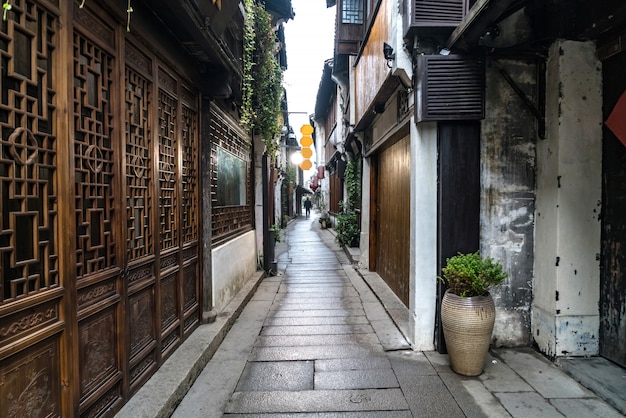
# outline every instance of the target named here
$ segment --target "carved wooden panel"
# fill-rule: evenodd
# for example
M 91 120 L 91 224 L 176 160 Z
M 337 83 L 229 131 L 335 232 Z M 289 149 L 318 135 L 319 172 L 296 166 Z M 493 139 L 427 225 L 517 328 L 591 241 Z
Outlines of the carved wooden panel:
M 185 337 L 191 333 L 199 323 L 199 313 L 200 309 L 199 300 L 199 269 L 197 261 L 194 260 L 183 268 L 183 309 L 184 313 L 183 330 Z
M 143 349 L 152 343 L 156 340 L 153 323 L 154 319 L 154 310 L 155 306 L 154 301 L 153 287 L 150 286 L 130 297 L 128 302 L 129 308 L 129 321 L 130 327 L 129 331 L 130 339 L 130 352 L 131 358 L 137 355 Z
M 107 281 L 102 281 L 82 288 L 78 290 L 78 312 L 81 312 L 107 299 L 117 298 L 118 294 L 116 284 L 112 279 Z
M 55 300 L 47 303 L 34 306 L 26 310 L 21 310 L 9 314 L 5 316 L 0 324 L 0 347 L 5 348 L 10 344 L 28 335 L 42 330 L 59 322 L 59 309 Z
M 148 355 L 142 358 L 137 362 L 131 365 L 129 373 L 129 378 L 131 390 L 131 393 L 134 393 L 141 385 L 156 369 L 157 359 L 155 350 L 151 350 Z
M 178 230 L 178 222 L 176 210 L 178 205 L 177 172 L 178 153 L 177 116 L 177 100 L 160 89 L 158 106 L 159 112 L 159 133 L 158 137 L 159 143 L 159 206 L 160 214 L 159 218 L 161 251 L 177 247 L 179 243 Z M 170 78 L 163 76 L 164 80 L 170 82 Z
M 57 235 L 57 147 L 56 130 L 53 121 L 55 114 L 53 82 L 51 72 L 57 29 L 56 18 L 30 1 L 13 6 L 6 23 L 0 27 L 0 56 L 2 71 L 0 82 L 0 268 L 2 275 L 0 282 L 0 304 L 40 293 L 59 285 Z M 45 39 L 38 40 L 37 33 L 46 34 Z
M 178 297 L 177 274 L 171 274 L 161 280 L 161 327 L 164 331 L 170 326 L 175 323 L 178 317 Z
M 112 109 L 109 93 L 115 91 L 112 80 L 114 64 L 113 58 L 86 38 L 76 33 L 74 37 L 74 95 L 73 99 L 74 123 L 74 147 L 77 253 L 76 275 L 78 279 L 109 268 L 116 265 L 115 252 L 115 240 L 113 235 L 114 215 L 114 150 L 111 136 L 113 128 L 112 119 Z
M 197 305 L 197 278 L 198 274 L 197 269 L 197 262 L 193 262 L 183 268 L 183 289 L 184 293 L 183 296 L 184 300 L 183 302 L 185 311 L 191 309 Z
M 99 388 L 102 383 L 115 376 L 119 369 L 117 357 L 117 346 L 118 340 L 116 330 L 116 317 L 114 309 L 109 309 L 102 313 L 88 317 L 79 324 L 79 341 L 81 348 L 79 352 L 80 362 L 80 383 L 81 399 L 83 399 Z
M 152 133 L 149 117 L 152 110 L 151 95 L 151 87 L 149 81 L 127 67 L 126 72 L 126 94 L 125 98 L 126 126 L 125 134 L 126 138 L 126 212 L 127 242 L 126 246 L 128 261 L 135 260 L 145 256 L 154 254 L 155 248 L 152 223 L 153 194 L 151 184 L 153 178 L 152 161 Z
M 182 106 L 182 151 L 183 155 L 182 178 L 183 191 L 181 204 L 182 216 L 182 225 L 183 243 L 188 243 L 198 240 L 199 232 L 199 216 L 198 209 L 199 205 L 198 196 L 198 160 L 199 156 L 198 139 L 198 116 L 196 112 L 187 106 Z
M 58 338 L 52 340 L 43 342 L 25 353 L 21 353 L 0 362 L 0 410 L 0 416 L 7 418 L 42 417 L 61 417 L 61 404 L 59 372 L 59 347 Z
M 107 391 L 91 406 L 79 415 L 85 418 L 91 418 L 111 416 L 111 412 L 116 410 L 121 407 L 122 403 L 121 399 L 122 395 L 122 389 L 121 384 L 117 383 L 112 388 Z

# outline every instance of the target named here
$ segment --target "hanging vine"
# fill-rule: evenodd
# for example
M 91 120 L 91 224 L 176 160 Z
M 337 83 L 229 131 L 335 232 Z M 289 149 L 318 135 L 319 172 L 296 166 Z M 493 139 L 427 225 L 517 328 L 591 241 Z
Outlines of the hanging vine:
M 254 15 L 255 11 L 253 0 L 244 0 L 244 5 L 246 13 L 244 28 L 243 51 L 243 97 L 242 114 L 240 123 L 247 131 L 252 131 L 253 125 L 253 121 L 255 117 L 254 109 L 252 108 L 253 78 L 254 63 L 253 58 L 255 47 L 255 36 L 254 23 L 255 19 Z
M 128 0 L 127 11 L 126 9 L 127 17 L 127 21 L 126 28 L 127 32 L 130 32 L 130 28 L 131 14 L 134 11 L 131 4 L 131 0 Z M 83 9 L 85 4 L 86 0 L 82 0 L 79 6 L 79 9 Z M 6 2 L 5 4 L 5 21 L 6 19 Z M 7 0 L 8 4 L 9 0 Z M 10 10 L 10 6 L 9 4 L 9 8 Z
M 262 6 L 257 4 L 252 0 L 245 0 L 246 15 L 244 39 L 243 90 L 243 102 L 241 123 L 249 132 L 259 134 L 262 138 L 266 146 L 266 151 L 270 156 L 274 157 L 278 148 L 277 140 L 280 130 L 280 106 L 282 95 L 282 71 L 275 55 L 275 33 L 271 23 L 271 16 Z
M 6 0 L 4 4 L 3 5 L 3 20 L 6 21 L 7 17 L 7 12 L 12 9 L 12 5 L 10 4 L 10 0 Z

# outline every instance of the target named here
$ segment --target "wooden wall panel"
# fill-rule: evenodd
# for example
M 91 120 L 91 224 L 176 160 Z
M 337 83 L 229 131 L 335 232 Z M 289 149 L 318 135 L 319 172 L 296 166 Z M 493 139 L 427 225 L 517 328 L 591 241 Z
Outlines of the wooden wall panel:
M 406 136 L 380 153 L 378 157 L 377 171 L 378 175 L 377 179 L 376 236 L 377 249 L 376 258 L 376 271 L 407 307 L 409 303 L 410 208 L 410 138 Z
M 383 55 L 383 42 L 389 43 L 394 37 L 392 32 L 393 27 L 387 23 L 391 21 L 388 12 L 390 10 L 389 3 L 392 0 L 381 0 L 382 2 L 374 19 L 375 19 L 366 44 L 363 49 L 355 68 L 355 86 L 357 86 L 355 93 L 355 106 L 356 118 L 357 124 L 363 117 L 366 111 L 383 85 L 384 81 L 390 76 L 390 71 L 384 71 L 388 69 L 387 63 Z

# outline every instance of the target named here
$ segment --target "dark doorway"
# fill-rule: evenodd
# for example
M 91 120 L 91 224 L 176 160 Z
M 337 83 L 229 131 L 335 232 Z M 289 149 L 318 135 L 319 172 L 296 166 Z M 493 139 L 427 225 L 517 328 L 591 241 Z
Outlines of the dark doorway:
M 599 331 L 600 354 L 626 368 L 626 295 L 626 148 L 608 128 L 604 125 L 603 140 L 603 162 L 602 177 L 603 181 L 601 263 L 600 294 L 600 326 Z M 603 62 L 603 104 L 604 120 L 607 119 L 620 97 L 626 90 L 626 79 L 623 72 L 626 67 L 626 53 L 622 53 L 609 58 Z
M 460 252 L 464 253 L 477 251 L 479 247 L 480 183 L 480 124 L 473 122 L 461 122 L 457 123 L 440 123 L 438 127 L 438 260 L 437 272 L 441 275 L 441 268 L 445 266 L 446 259 Z M 447 352 L 440 324 L 440 306 L 445 288 L 442 282 L 438 281 L 437 290 L 436 337 L 436 345 L 439 351 L 443 353 Z

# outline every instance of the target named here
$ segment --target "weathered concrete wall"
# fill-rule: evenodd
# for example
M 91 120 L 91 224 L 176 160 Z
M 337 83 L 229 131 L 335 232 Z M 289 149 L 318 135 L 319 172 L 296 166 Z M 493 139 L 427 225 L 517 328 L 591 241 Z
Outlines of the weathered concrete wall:
M 245 283 L 256 271 L 256 241 L 255 231 L 250 231 L 212 250 L 213 306 L 215 311 L 220 312 L 237 293 Z
M 481 253 L 502 262 L 509 276 L 503 284 L 492 292 L 496 303 L 497 313 L 493 337 L 495 346 L 529 346 L 533 277 L 535 174 L 536 160 L 535 156 L 536 120 L 520 98 L 499 72 L 498 66 L 507 73 L 532 101 L 536 102 L 535 63 L 500 59 L 488 61 L 486 115 L 481 127 L 481 238 L 480 245 Z
M 598 352 L 599 307 L 599 262 L 601 226 L 599 220 L 601 196 L 602 80 L 601 65 L 596 56 L 596 45 L 591 42 L 558 41 L 551 46 L 547 67 L 547 89 L 546 99 L 547 121 L 547 140 L 539 142 L 537 147 L 538 163 L 535 274 L 535 301 L 533 309 L 533 336 L 540 350 L 550 356 L 575 355 L 592 355 Z
M 410 234 L 410 313 L 411 344 L 414 350 L 434 350 L 434 344 L 437 262 L 437 154 L 438 150 L 437 141 L 437 124 L 433 122 L 416 124 L 412 118 L 410 125 L 411 175 L 411 182 L 410 223 L 412 228 Z

